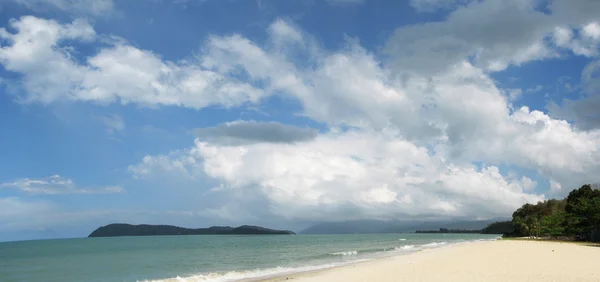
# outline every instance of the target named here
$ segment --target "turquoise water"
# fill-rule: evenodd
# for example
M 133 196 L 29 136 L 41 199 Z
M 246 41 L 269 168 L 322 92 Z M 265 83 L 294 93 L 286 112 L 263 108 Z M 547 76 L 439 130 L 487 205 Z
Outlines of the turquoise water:
M 384 256 L 404 254 L 424 249 L 471 241 L 494 239 L 498 236 L 466 234 L 383 234 L 379 235 L 303 235 L 281 236 L 187 236 L 95 238 L 29 241 L 0 243 L 0 282 L 31 281 L 91 281 L 143 281 L 147 280 L 198 281 L 230 281 L 267 275 L 316 269 Z M 174 280 L 179 276 L 183 280 Z

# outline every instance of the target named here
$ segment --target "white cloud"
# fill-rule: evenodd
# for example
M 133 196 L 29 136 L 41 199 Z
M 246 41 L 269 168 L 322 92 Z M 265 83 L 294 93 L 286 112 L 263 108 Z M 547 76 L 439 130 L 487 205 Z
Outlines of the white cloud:
M 208 177 L 221 183 L 213 193 L 231 193 L 232 207 L 247 199 L 248 193 L 261 199 L 259 207 L 264 207 L 266 201 L 272 216 L 276 214 L 292 219 L 342 219 L 368 217 L 422 216 L 506 216 L 520 204 L 544 199 L 543 195 L 532 194 L 538 183 L 526 177 L 518 178 L 503 176 L 495 165 L 507 163 L 536 171 L 542 176 L 570 189 L 592 180 L 600 171 L 600 131 L 580 132 L 566 121 L 553 119 L 543 112 L 530 110 L 527 106 L 513 110 L 505 90 L 499 89 L 485 70 L 463 59 L 446 70 L 427 76 L 414 71 L 397 78 L 374 55 L 350 41 L 345 49 L 335 52 L 320 49 L 301 31 L 289 32 L 290 24 L 287 32 L 271 33 L 270 42 L 263 47 L 239 35 L 211 38 L 201 59 L 204 66 L 227 76 L 243 74 L 262 83 L 267 92 L 282 92 L 299 100 L 303 106 L 302 113 L 306 116 L 329 125 L 331 131 L 308 142 L 297 144 L 275 144 L 255 143 L 242 146 L 225 146 L 216 142 L 197 140 L 194 147 L 164 155 L 146 156 L 142 162 L 129 168 L 132 173 L 141 178 L 160 174 L 163 179 L 173 179 L 167 172 L 193 180 Z M 285 55 L 290 46 L 307 57 L 301 62 L 290 61 Z M 301 44 L 296 40 L 280 40 L 289 34 L 302 34 Z M 491 164 L 478 170 L 470 163 L 480 161 Z M 224 207 L 213 212 L 217 214 L 230 214 L 235 211 Z M 354 128 L 350 131 L 338 130 L 337 126 Z
M 26 6 L 31 9 L 38 10 L 43 8 L 50 7 L 69 12 L 91 14 L 91 15 L 100 16 L 108 14 L 114 11 L 114 5 L 113 0 L 13 0 L 18 3 Z
M 270 216 L 279 216 L 292 220 L 329 220 L 370 217 L 389 218 L 404 216 L 481 216 L 486 217 L 503 216 L 522 204 L 543 199 L 543 195 L 526 194 L 525 190 L 531 189 L 531 182 L 509 181 L 493 166 L 478 170 L 471 166 L 456 166 L 436 156 L 430 156 L 425 148 L 419 147 L 396 136 L 356 132 L 330 132 L 312 141 L 298 144 L 255 144 L 243 146 L 225 146 L 196 141 L 195 147 L 166 156 L 148 156 L 140 163 L 130 168 L 134 173 L 153 174 L 165 172 L 165 168 L 173 172 L 170 177 L 193 174 L 204 174 L 223 183 L 215 193 L 229 193 L 234 202 L 250 201 L 247 197 L 236 198 L 235 194 L 255 191 L 267 199 Z M 249 212 L 257 212 L 265 206 L 256 206 Z M 349 208 L 353 213 L 347 214 Z
M 522 181 L 524 191 L 532 191 L 536 188 L 537 184 L 537 182 L 530 179 L 530 178 L 523 176 L 521 180 L 521 183 Z
M 516 88 L 518 89 L 507 89 L 506 92 L 508 101 L 514 101 L 519 100 L 523 93 L 522 89 Z
M 123 104 L 134 103 L 147 106 L 164 105 L 175 105 L 198 109 L 212 105 L 221 105 L 226 107 L 237 106 L 247 102 L 256 103 L 265 96 L 264 92 L 250 85 L 202 68 L 194 61 L 182 61 L 176 62 L 164 61 L 157 55 L 149 51 L 139 49 L 120 41 L 100 50 L 98 54 L 88 57 L 85 64 L 81 64 L 72 58 L 71 47 L 65 45 L 66 40 L 78 40 L 89 41 L 98 38 L 93 29 L 86 21 L 76 20 L 70 24 L 62 25 L 54 21 L 27 16 L 20 19 L 11 21 L 10 25 L 17 31 L 13 35 L 4 29 L 0 29 L 0 37 L 10 43 L 0 49 L 0 61 L 8 71 L 23 74 L 22 87 L 25 93 L 21 96 L 22 102 L 35 102 L 50 103 L 65 100 L 104 103 L 119 102 Z
M 600 48 L 600 24 L 597 22 L 591 22 L 581 26 L 580 28 L 575 30 L 576 32 L 569 27 L 561 26 L 556 28 L 553 34 L 553 38 L 556 45 L 559 47 L 570 50 L 575 54 L 589 57 L 593 57 L 597 56 Z
M 396 130 L 404 137 L 419 144 L 436 146 L 437 152 L 453 159 L 457 158 L 471 161 L 484 159 L 499 163 L 506 161 L 548 173 L 565 175 L 561 179 L 566 180 L 565 171 L 582 174 L 587 169 L 596 170 L 599 164 L 593 160 L 598 144 L 598 132 L 578 132 L 569 124 L 560 120 L 554 120 L 539 111 L 530 111 L 525 107 L 512 112 L 503 93 L 483 71 L 466 62 L 456 65 L 447 71 L 428 78 L 416 75 L 405 76 L 404 82 L 393 80 L 373 55 L 356 45 L 350 45 L 347 51 L 332 53 L 310 49 L 316 58 L 310 59 L 320 63 L 314 68 L 305 69 L 279 56 L 280 51 L 261 48 L 244 38 L 236 37 L 215 38 L 209 43 L 210 49 L 204 60 L 223 73 L 245 71 L 254 79 L 264 80 L 267 86 L 296 96 L 303 103 L 305 115 L 333 126 L 349 125 L 363 129 Z M 584 179 L 593 176 L 591 171 Z
M 49 177 L 40 179 L 35 179 L 23 178 L 10 182 L 0 183 L 0 189 L 16 189 L 24 193 L 32 195 L 52 195 L 75 194 L 112 194 L 125 192 L 123 188 L 119 186 L 111 186 L 96 188 L 81 188 L 77 186 L 73 180 L 56 175 L 54 175 Z
M 284 44 L 289 42 L 298 43 L 303 43 L 303 36 L 298 30 L 294 28 L 284 21 L 280 19 L 276 19 L 269 27 L 269 32 L 273 37 L 277 39 L 276 44 Z M 277 42 L 282 41 L 284 42 Z
M 559 183 L 553 180 L 550 180 L 550 191 L 553 193 L 557 193 L 561 191 L 562 189 L 562 185 Z
M 114 114 L 113 114 L 105 116 L 99 118 L 105 126 L 106 127 L 106 131 L 110 134 L 114 134 L 116 132 L 120 132 L 124 130 L 125 128 L 125 123 L 123 119 L 120 115 Z
M 195 149 L 175 151 L 166 156 L 154 156 L 146 155 L 140 163 L 134 166 L 129 166 L 128 170 L 132 173 L 133 177 L 141 179 L 152 176 L 158 172 L 165 172 L 172 175 L 177 175 L 181 178 L 195 180 L 202 174 L 201 165 L 194 157 L 197 153 Z
M 387 44 L 394 57 L 393 63 L 379 61 L 378 57 L 350 39 L 344 49 L 333 51 L 323 49 L 307 34 L 280 19 L 271 24 L 265 45 L 260 45 L 238 34 L 227 36 L 211 36 L 196 60 L 173 62 L 163 60 L 157 55 L 120 42 L 105 48 L 82 64 L 68 58 L 68 50 L 56 48 L 66 36 L 94 39 L 93 29 L 82 22 L 65 25 L 33 18 L 13 22 L 17 34 L 1 33 L 13 44 L 1 49 L 0 60 L 7 69 L 24 74 L 25 100 L 49 103 L 62 100 L 133 103 L 152 106 L 171 105 L 198 109 L 211 105 L 238 106 L 277 94 L 297 100 L 302 107 L 301 114 L 329 126 L 329 132 L 301 143 L 274 143 L 230 144 L 198 139 L 193 147 L 155 156 L 148 156 L 128 169 L 139 180 L 161 177 L 163 181 L 186 181 L 196 184 L 207 179 L 220 183 L 211 193 L 226 193 L 232 201 L 218 208 L 207 209 L 206 213 L 227 216 L 247 209 L 249 218 L 262 218 L 261 210 L 267 205 L 270 216 L 310 220 L 376 217 L 419 216 L 505 216 L 521 204 L 544 199 L 544 195 L 532 194 L 537 184 L 529 178 L 503 176 L 497 166 L 510 164 L 536 171 L 542 178 L 551 179 L 563 194 L 600 174 L 600 131 L 579 131 L 566 121 L 552 118 L 545 113 L 524 107 L 513 109 L 506 89 L 500 89 L 488 73 L 505 67 L 558 55 L 546 42 L 558 25 L 550 23 L 558 18 L 574 19 L 560 13 L 550 16 L 534 10 L 525 2 L 511 1 L 505 5 L 495 1 L 478 2 L 456 10 L 444 22 L 402 27 Z M 54 64 L 62 75 L 39 68 L 41 62 Z M 475 169 L 472 162 L 489 163 L 483 169 Z M 240 76 L 256 83 L 260 88 L 241 82 Z M 594 27 L 585 32 L 594 37 Z M 29 56 L 19 56 L 24 49 Z M 507 13 L 499 18 L 498 11 Z

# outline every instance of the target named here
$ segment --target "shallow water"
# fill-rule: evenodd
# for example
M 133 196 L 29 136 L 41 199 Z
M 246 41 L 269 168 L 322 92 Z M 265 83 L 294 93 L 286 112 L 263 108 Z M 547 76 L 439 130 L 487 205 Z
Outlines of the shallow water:
M 248 278 L 329 267 L 366 259 L 413 252 L 422 249 L 439 247 L 468 241 L 496 239 L 496 235 L 462 234 L 370 234 L 368 235 L 272 235 L 262 236 L 243 235 L 237 236 L 215 236 L 211 235 L 197 236 L 129 237 L 47 240 L 0 243 L 0 281 L 6 282 L 21 281 L 136 281 L 153 280 L 192 281 L 232 281 Z

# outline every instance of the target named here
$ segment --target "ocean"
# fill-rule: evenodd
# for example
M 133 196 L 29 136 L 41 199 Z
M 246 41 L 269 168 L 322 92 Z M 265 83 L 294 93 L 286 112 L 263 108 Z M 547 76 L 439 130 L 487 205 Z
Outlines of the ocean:
M 326 268 L 380 257 L 406 254 L 424 249 L 440 247 L 472 241 L 496 239 L 498 235 L 458 234 L 372 234 L 362 235 L 225 235 L 134 237 L 92 238 L 8 242 L 0 243 L 0 282 L 40 281 L 81 282 L 132 281 L 202 281 L 221 282 Z

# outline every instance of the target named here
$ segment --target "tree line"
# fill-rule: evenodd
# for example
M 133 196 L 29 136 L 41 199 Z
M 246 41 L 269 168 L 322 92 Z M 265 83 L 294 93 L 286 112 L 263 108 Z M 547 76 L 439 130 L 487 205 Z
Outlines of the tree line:
M 453 229 L 441 228 L 438 230 L 418 230 L 414 232 L 417 233 L 448 233 L 467 234 L 477 234 L 481 233 L 481 230 L 458 229 Z
M 513 225 L 511 221 L 504 221 L 502 222 L 495 222 L 490 224 L 486 227 L 482 229 L 471 230 L 469 229 L 455 229 L 441 228 L 438 230 L 418 230 L 414 233 L 445 233 L 468 234 L 502 234 L 511 233 L 513 230 Z
M 505 233 L 505 237 L 523 237 L 527 236 L 582 240 L 591 241 L 600 241 L 600 190 L 592 189 L 590 185 L 583 185 L 583 186 L 570 192 L 568 196 L 561 200 L 552 199 L 540 202 L 534 205 L 530 204 L 525 204 L 514 212 L 510 223 L 512 226 L 512 231 Z

